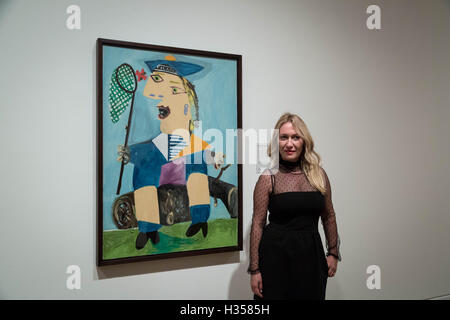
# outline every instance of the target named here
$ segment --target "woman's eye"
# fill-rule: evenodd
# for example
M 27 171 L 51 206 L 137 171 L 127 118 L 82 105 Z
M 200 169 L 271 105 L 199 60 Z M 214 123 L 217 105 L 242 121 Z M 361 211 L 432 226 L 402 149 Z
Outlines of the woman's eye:
M 183 93 L 183 90 L 179 89 L 181 88 L 175 87 L 171 87 L 172 91 L 172 94 L 176 94 Z
M 156 82 L 160 82 L 163 81 L 162 77 L 158 75 L 151 75 L 152 79 Z

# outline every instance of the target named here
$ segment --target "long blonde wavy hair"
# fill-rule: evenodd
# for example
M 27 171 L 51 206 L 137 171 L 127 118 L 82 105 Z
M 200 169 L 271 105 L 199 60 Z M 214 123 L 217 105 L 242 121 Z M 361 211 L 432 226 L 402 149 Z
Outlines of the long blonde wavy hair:
M 275 126 L 275 130 L 272 136 L 271 142 L 268 147 L 267 152 L 268 156 L 272 158 L 272 148 L 278 150 L 277 146 L 279 145 L 278 136 L 279 129 L 287 122 L 291 122 L 294 128 L 304 142 L 302 151 L 300 155 L 302 171 L 306 174 L 307 178 L 311 185 L 317 189 L 324 195 L 326 192 L 325 179 L 322 173 L 321 164 L 321 157 L 314 149 L 314 142 L 310 133 L 305 123 L 298 115 L 289 113 L 284 113 L 277 122 Z

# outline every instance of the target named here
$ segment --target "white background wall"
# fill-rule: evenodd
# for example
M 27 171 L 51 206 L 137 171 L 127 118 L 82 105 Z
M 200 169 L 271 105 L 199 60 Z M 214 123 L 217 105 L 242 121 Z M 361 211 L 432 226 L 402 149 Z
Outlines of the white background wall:
M 95 266 L 96 194 L 96 141 L 95 42 L 98 37 L 237 54 L 243 55 L 243 128 L 271 128 L 284 110 L 299 113 L 308 125 L 331 182 L 343 256 L 337 275 L 328 282 L 327 299 L 422 299 L 450 294 L 449 214 L 450 164 L 449 140 L 450 100 L 450 1 L 363 1 L 359 0 L 329 1 L 194 0 L 186 1 L 56 1 L 0 1 L 0 124 L 1 148 L 0 299 L 141 299 L 250 299 L 249 276 L 245 273 L 248 263 L 248 235 L 251 221 L 253 188 L 257 178 L 255 167 L 245 165 L 243 176 L 244 251 L 240 252 L 138 263 L 99 268 Z M 73 264 L 81 266 L 81 290 L 66 290 L 66 267 Z M 381 9 L 381 30 L 366 29 L 367 6 L 377 3 Z M 81 30 L 68 30 L 66 8 L 73 3 L 81 7 Z M 366 267 L 377 264 L 381 269 L 381 290 L 368 290 Z

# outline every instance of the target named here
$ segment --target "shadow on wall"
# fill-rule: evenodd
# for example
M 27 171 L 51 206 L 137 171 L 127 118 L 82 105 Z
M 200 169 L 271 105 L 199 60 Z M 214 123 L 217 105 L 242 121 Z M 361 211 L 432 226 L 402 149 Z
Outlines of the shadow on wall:
M 0 21 L 4 20 L 2 18 L 8 14 L 9 10 L 8 10 L 11 6 L 13 2 L 12 0 L 8 1 L 2 0 L 4 1 L 0 1 Z
M 97 267 L 97 279 L 102 280 L 112 278 L 154 273 L 204 267 L 234 263 L 239 263 L 239 252 L 230 252 L 187 257 L 172 258 L 142 262 L 128 263 L 125 269 L 122 264 L 107 266 Z
M 233 273 L 230 280 L 229 294 L 228 297 L 231 300 L 246 300 L 253 299 L 253 294 L 251 290 L 250 283 L 250 276 L 247 272 L 248 267 L 249 263 L 250 246 L 249 242 L 250 236 L 250 231 L 244 233 L 243 252 L 245 255 L 245 259 L 239 263 L 238 267 Z M 251 221 L 248 228 L 243 228 L 243 230 L 250 230 L 251 226 Z

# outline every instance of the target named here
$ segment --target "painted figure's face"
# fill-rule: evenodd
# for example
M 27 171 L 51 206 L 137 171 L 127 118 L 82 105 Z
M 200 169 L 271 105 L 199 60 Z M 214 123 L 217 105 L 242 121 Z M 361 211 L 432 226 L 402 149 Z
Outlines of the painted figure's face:
M 182 79 L 178 76 L 163 72 L 153 72 L 148 79 L 143 92 L 144 96 L 152 99 L 161 100 L 157 107 L 159 112 L 158 117 L 161 121 L 160 132 L 171 134 L 178 129 L 189 130 L 189 121 L 191 118 L 188 95 L 185 91 Z
M 287 122 L 281 126 L 279 132 L 279 149 L 282 159 L 288 161 L 296 162 L 299 158 L 301 154 L 303 147 L 304 142 L 293 126 L 291 122 Z

